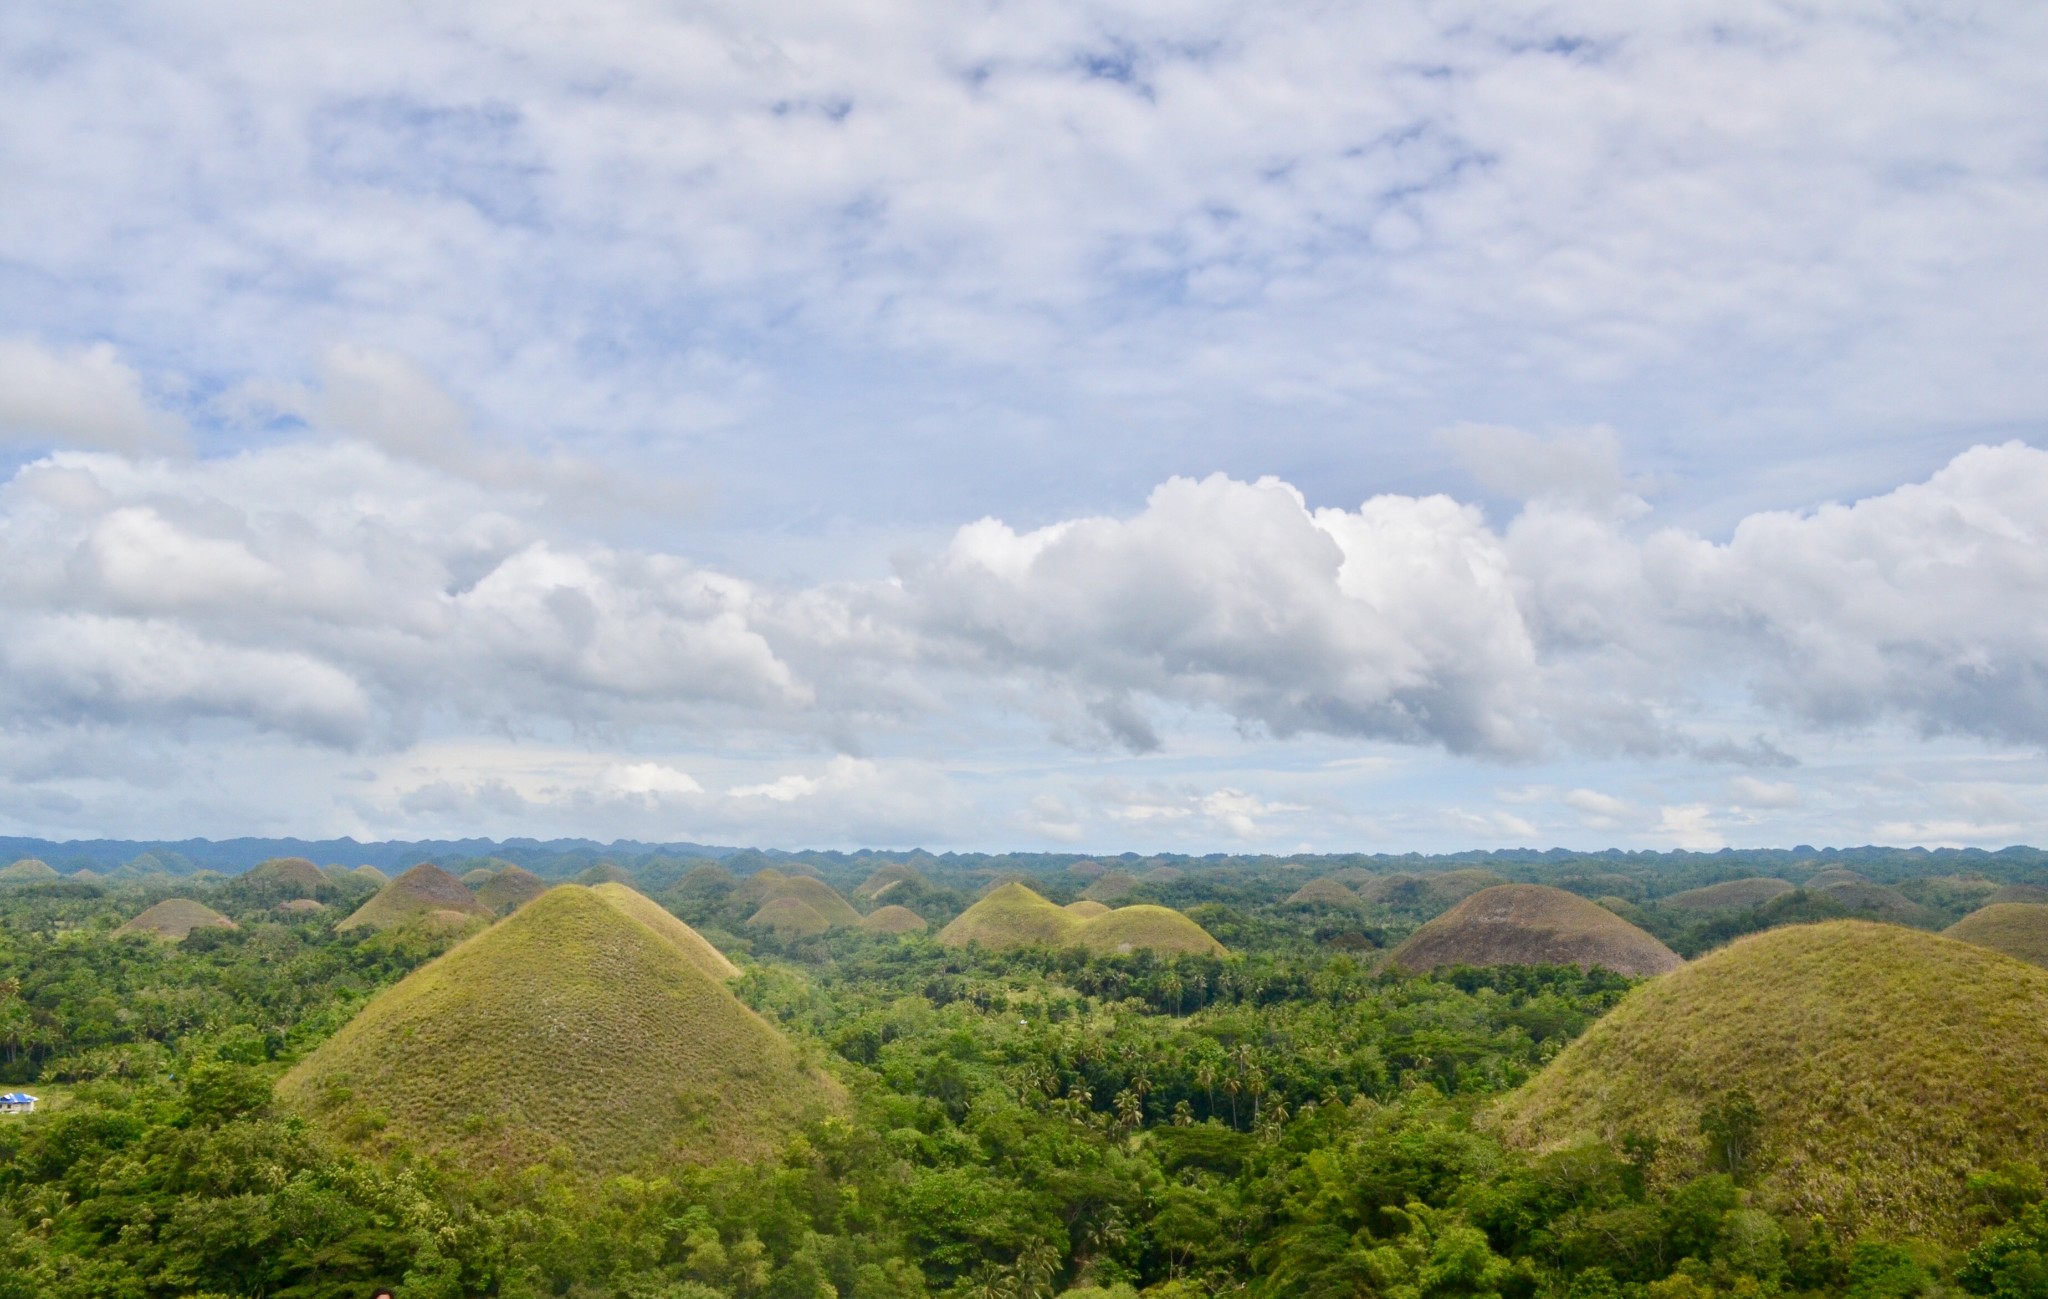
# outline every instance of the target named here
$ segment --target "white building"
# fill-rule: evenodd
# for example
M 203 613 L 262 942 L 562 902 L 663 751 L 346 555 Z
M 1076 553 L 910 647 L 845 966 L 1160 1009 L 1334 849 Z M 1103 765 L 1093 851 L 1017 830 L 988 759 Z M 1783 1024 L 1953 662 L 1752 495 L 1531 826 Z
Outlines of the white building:
M 28 1093 L 16 1091 L 0 1095 L 0 1114 L 15 1113 L 33 1113 L 39 1098 Z

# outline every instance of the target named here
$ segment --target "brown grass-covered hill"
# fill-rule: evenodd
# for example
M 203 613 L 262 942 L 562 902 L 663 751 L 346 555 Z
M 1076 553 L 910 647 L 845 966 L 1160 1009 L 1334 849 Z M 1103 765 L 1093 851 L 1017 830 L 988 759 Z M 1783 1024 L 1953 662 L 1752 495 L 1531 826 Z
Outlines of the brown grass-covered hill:
M 1944 931 L 1946 937 L 2000 952 L 2038 966 L 2048 966 L 2048 903 L 2019 903 L 1992 904 L 1975 911 Z
M 574 876 L 571 882 L 592 887 L 606 883 L 617 883 L 632 887 L 636 882 L 631 873 L 614 863 L 606 861 L 596 863 Z
M 2048 1107 L 2040 1103 L 2041 1080 L 2048 1075 L 2048 972 L 1981 948 L 1902 927 L 1859 920 L 1784 927 L 1745 937 L 1633 992 L 1495 1111 L 1494 1122 L 1511 1143 L 1541 1151 L 1634 1133 L 1660 1142 L 1651 1177 L 1666 1184 L 1709 1168 L 1701 1117 L 1739 1090 L 1749 1093 L 1762 1119 L 1752 1166 L 1765 1205 L 1802 1215 L 1819 1214 L 1845 1239 L 1867 1234 L 1954 1242 L 1977 1234 L 1966 1179 L 1977 1170 L 2039 1158 L 2048 1147 Z
M 1338 881 L 1328 878 L 1320 878 L 1308 882 L 1284 900 L 1290 905 L 1355 908 L 1361 903 L 1358 895 Z
M 1227 955 L 1227 949 L 1197 923 L 1179 911 L 1161 906 L 1143 904 L 1119 908 L 1082 921 L 1075 932 L 1075 941 L 1088 950 L 1101 954 L 1126 954 L 1142 949 L 1164 954 Z
M 115 936 L 142 933 L 174 941 L 182 940 L 195 929 L 208 927 L 239 928 L 232 920 L 202 903 L 189 899 L 173 898 L 159 902 L 116 929 Z
M 592 891 L 598 898 L 667 939 L 696 967 L 712 977 L 722 981 L 740 976 L 740 968 L 694 929 L 652 899 L 622 884 L 606 883 L 595 887 Z
M 745 923 L 748 928 L 765 930 L 782 939 L 816 937 L 832 929 L 832 924 L 799 897 L 777 896 L 763 904 Z
M 70 881 L 82 883 L 96 882 L 106 878 L 100 873 L 89 868 L 81 868 L 67 877 Z
M 506 915 L 545 893 L 549 887 L 548 883 L 535 874 L 516 865 L 508 865 L 491 874 L 474 889 L 475 899 L 495 915 Z
M 1090 899 L 1080 899 L 1065 905 L 1063 909 L 1073 915 L 1085 920 L 1108 913 L 1112 909 L 1104 903 Z
M 1547 886 L 1509 884 L 1482 890 L 1419 929 L 1389 955 L 1389 964 L 1419 973 L 1443 966 L 1558 965 L 1605 968 L 1633 976 L 1661 974 L 1682 965 L 1681 958 L 1649 934 L 1588 899 Z
M 1870 878 L 1852 869 L 1841 867 L 1822 869 L 1807 878 L 1803 886 L 1809 889 L 1822 889 L 1834 884 L 1857 883 L 1871 883 Z
M 252 893 L 281 899 L 310 898 L 334 892 L 333 882 L 314 862 L 302 857 L 279 857 L 261 861 L 237 878 L 237 883 Z
M 511 1171 L 548 1160 L 597 1176 L 768 1154 L 807 1118 L 839 1106 L 839 1086 L 803 1063 L 793 1045 L 682 954 L 673 942 L 585 887 L 559 887 L 378 994 L 353 1020 L 279 1081 L 278 1098 L 342 1141 L 382 1151 L 410 1148 L 460 1168 Z
M 1052 903 L 1022 884 L 1009 884 L 976 903 L 939 933 L 939 941 L 950 946 L 964 946 L 973 941 L 993 950 L 1026 947 L 1081 947 L 1100 953 L 1125 953 L 1143 948 L 1166 953 L 1189 952 L 1223 954 L 1223 946 L 1184 914 L 1161 906 L 1139 905 L 1082 915 Z
M 1161 864 L 1146 871 L 1139 877 L 1146 883 L 1168 883 L 1180 880 L 1185 877 L 1186 872 L 1180 868 Z
M 1984 898 L 1982 905 L 1986 906 L 2007 903 L 2048 903 L 2048 886 L 2033 884 L 2018 883 L 2002 886 Z
M 378 868 L 372 865 L 364 864 L 354 868 L 347 873 L 367 884 L 371 884 L 380 888 L 389 881 L 390 877 Z
M 1077 877 L 1091 880 L 1096 879 L 1108 872 L 1110 868 L 1094 860 L 1084 859 L 1068 865 L 1067 872 Z
M 872 933 L 891 935 L 924 932 L 928 927 L 927 922 L 915 912 L 901 906 L 889 905 L 877 909 L 861 920 L 859 928 Z
M 859 925 L 861 915 L 851 904 L 821 879 L 805 875 L 783 875 L 763 887 L 758 895 L 764 905 L 780 899 L 790 899 L 803 903 L 832 927 Z
M 1935 918 L 1932 912 L 1891 887 L 1860 880 L 1835 880 L 1815 888 L 1809 884 L 1809 890 L 1818 892 L 1852 911 L 1903 924 L 1926 925 L 1933 923 Z
M 1747 877 L 1683 891 L 1659 899 L 1658 905 L 1675 910 L 1697 911 L 1753 908 L 1762 905 L 1783 894 L 1793 891 L 1795 886 L 1786 881 L 1770 877 Z
M 294 898 L 275 905 L 274 910 L 290 916 L 306 916 L 320 913 L 328 910 L 324 903 L 309 898 Z
M 853 895 L 855 899 L 868 900 L 877 898 L 885 892 L 900 885 L 911 884 L 926 888 L 929 882 L 922 873 L 905 863 L 889 863 L 875 870 L 855 889 Z
M 1466 868 L 1420 875 L 1393 875 L 1378 877 L 1354 887 L 1361 901 L 1397 910 L 1439 913 L 1481 890 L 1508 883 L 1504 878 L 1490 871 Z
M 1120 900 L 1138 888 L 1142 881 L 1132 874 L 1119 870 L 1110 870 L 1096 878 L 1080 895 L 1085 899 L 1109 903 Z
M 383 931 L 408 925 L 437 910 L 450 910 L 487 918 L 490 912 L 460 881 L 431 863 L 420 863 L 392 880 L 335 927 L 339 932 L 360 929 Z
M 0 884 L 15 884 L 48 882 L 62 878 L 59 872 L 40 859 L 22 858 L 0 868 Z
M 465 873 L 458 878 L 465 886 L 475 890 L 487 882 L 498 872 L 494 869 L 487 867 L 477 867 Z

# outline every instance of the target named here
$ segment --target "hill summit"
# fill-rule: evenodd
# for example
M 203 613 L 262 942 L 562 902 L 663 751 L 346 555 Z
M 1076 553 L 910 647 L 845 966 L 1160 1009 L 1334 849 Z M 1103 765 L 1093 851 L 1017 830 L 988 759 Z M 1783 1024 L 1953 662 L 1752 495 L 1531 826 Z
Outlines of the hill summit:
M 145 933 L 173 941 L 183 940 L 195 929 L 213 927 L 232 929 L 240 928 L 232 920 L 204 904 L 191 899 L 171 898 L 157 903 L 116 929 L 115 935 Z
M 491 913 L 459 880 L 431 863 L 420 863 L 385 885 L 371 898 L 336 926 L 337 932 L 365 928 L 381 931 L 396 928 L 419 921 L 434 911 L 445 910 L 488 918 Z
M 1837 1232 L 1960 1241 L 1976 1234 L 1966 1181 L 1972 1172 L 2015 1161 L 2038 1161 L 2048 1139 L 2048 1108 L 2039 1103 L 2040 1080 L 2048 1071 L 2048 972 L 1944 937 L 1873 922 L 1837 921 L 1780 928 L 1749 936 L 1635 990 L 1497 1110 L 1494 1121 L 1512 1144 L 1550 1151 L 1593 1137 L 1616 1143 L 1630 1133 L 1659 1142 L 1650 1175 L 1665 1184 L 1709 1169 L 1711 1156 L 1701 1126 L 1710 1109 L 1743 1092 L 1755 1106 L 1756 1131 L 1738 1155 L 1765 1203 L 1782 1211 L 1824 1217 Z
M 1992 904 L 1975 911 L 1944 931 L 1947 937 L 2003 953 L 2038 966 L 2048 966 L 2048 903 L 2013 902 Z
M 516 865 L 507 865 L 503 869 L 493 872 L 477 886 L 474 895 L 477 901 L 496 914 L 502 915 L 516 910 L 548 890 L 548 884 L 538 876 Z
M 387 989 L 278 1083 L 279 1098 L 336 1136 L 390 1151 L 407 1147 L 457 1167 L 511 1172 L 544 1161 L 596 1176 L 767 1154 L 810 1116 L 837 1107 L 842 1094 L 836 1083 L 804 1064 L 793 1045 L 690 959 L 677 942 L 594 889 L 572 885 L 557 887 Z M 362 1121 L 370 1114 L 385 1120 L 380 1128 Z
M 1011 882 L 988 894 L 939 932 L 938 941 L 951 946 L 964 946 L 971 942 L 997 950 L 1030 946 L 1079 947 L 1102 954 L 1121 954 L 1143 949 L 1164 953 L 1224 954 L 1227 949 L 1186 915 L 1163 906 L 1144 905 L 1102 910 L 1094 913 L 1078 912 L 1057 906 L 1023 884 Z
M 1682 964 L 1681 958 L 1648 933 L 1588 899 L 1549 886 L 1510 884 L 1480 890 L 1416 931 L 1390 954 L 1389 964 L 1421 973 L 1441 966 L 1560 965 L 1604 968 L 1634 976 L 1664 973 Z

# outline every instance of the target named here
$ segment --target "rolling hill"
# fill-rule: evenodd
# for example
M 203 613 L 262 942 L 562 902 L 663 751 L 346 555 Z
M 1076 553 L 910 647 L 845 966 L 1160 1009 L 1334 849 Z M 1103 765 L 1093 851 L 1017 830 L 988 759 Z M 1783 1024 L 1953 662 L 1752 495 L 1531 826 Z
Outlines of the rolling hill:
M 900 935 L 908 933 L 924 932 L 929 926 L 921 916 L 905 907 L 891 905 L 879 908 L 861 920 L 859 927 L 868 932 L 887 935 Z
M 777 896 L 763 904 L 745 923 L 748 928 L 766 930 L 783 939 L 813 937 L 826 933 L 832 927 L 831 923 L 803 900 L 789 896 Z
M 1490 871 L 1475 869 L 1458 869 L 1422 875 L 1393 875 L 1375 878 L 1354 888 L 1362 901 L 1398 910 L 1432 914 L 1448 908 L 1481 890 L 1508 883 L 1504 878 Z
M 1762 1201 L 1781 1211 L 1822 1217 L 1847 1238 L 1870 1233 L 1956 1242 L 1977 1233 L 1966 1182 L 1972 1171 L 2039 1157 L 2048 1146 L 2048 1108 L 2039 1103 L 2040 1081 L 2048 1072 L 2048 971 L 1944 937 L 1861 920 L 1778 928 L 1743 938 L 1633 992 L 1495 1111 L 1491 1121 L 1511 1144 L 1550 1151 L 1593 1137 L 1613 1142 L 1632 1132 L 1659 1141 L 1652 1179 L 1667 1185 L 1708 1168 L 1701 1116 L 1739 1090 L 1751 1097 L 1760 1119 L 1750 1163 Z
M 1795 886 L 1786 881 L 1770 877 L 1747 877 L 1674 893 L 1658 900 L 1658 905 L 1669 909 L 1693 911 L 1747 909 L 1762 905 L 1783 894 L 1793 891 Z
M 1115 909 L 1081 922 L 1072 939 L 1091 952 L 1106 954 L 1126 954 L 1142 949 L 1164 954 L 1227 955 L 1227 949 L 1197 923 L 1179 911 L 1156 905 L 1137 905 Z
M 254 895 L 281 899 L 310 898 L 335 892 L 334 884 L 314 862 L 302 857 L 280 857 L 263 860 L 238 877 L 235 882 Z
M 1633 976 L 1664 973 L 1681 965 L 1683 961 L 1654 937 L 1592 901 L 1558 889 L 1537 885 L 1498 885 L 1478 892 L 1419 929 L 1389 955 L 1389 965 L 1421 973 L 1441 966 L 1558 965 L 1605 968 Z
M 1929 910 L 1892 888 L 1865 880 L 1837 879 L 1815 887 L 1809 884 L 1810 891 L 1817 891 L 1852 911 L 1863 913 L 1869 916 L 1911 925 L 1925 925 L 1933 923 L 1934 917 Z
M 1354 908 L 1360 906 L 1360 898 L 1347 887 L 1333 879 L 1321 878 L 1309 882 L 1298 889 L 1285 900 L 1288 905 Z
M 1982 905 L 1986 906 L 2004 903 L 2048 903 L 2048 886 L 2033 884 L 2018 883 L 2002 886 L 1983 899 Z
M 903 863 L 890 863 L 879 868 L 868 876 L 853 892 L 856 899 L 872 899 L 897 885 L 909 883 L 927 887 L 929 882 L 916 868 Z
M 59 872 L 40 859 L 32 858 L 19 859 L 0 869 L 0 884 L 40 883 L 52 881 L 62 878 Z
M 2048 903 L 2013 902 L 1988 905 L 1972 913 L 1943 932 L 1947 937 L 1999 952 L 2038 966 L 2048 966 Z
M 1114 902 L 1127 896 L 1143 882 L 1138 877 L 1120 870 L 1110 870 L 1094 879 L 1082 893 L 1082 898 L 1106 903 Z
M 337 931 L 364 929 L 383 931 L 410 924 L 437 910 L 450 910 L 488 918 L 489 910 L 458 880 L 431 863 L 421 863 L 392 880 L 336 926 Z
M 594 886 L 606 883 L 617 883 L 632 887 L 636 882 L 633 876 L 626 870 L 611 862 L 597 862 L 573 877 L 572 882 L 587 886 Z
M 365 864 L 354 868 L 347 873 L 368 884 L 372 884 L 380 888 L 391 879 L 386 873 L 374 866 Z
M 621 884 L 605 883 L 592 890 L 597 897 L 666 938 L 697 968 L 714 978 L 722 980 L 738 977 L 740 969 L 698 932 L 651 899 Z
M 1072 941 L 1075 929 L 1084 922 L 1021 883 L 1009 882 L 987 894 L 941 930 L 937 941 L 949 946 L 964 946 L 973 941 L 994 949 L 1028 946 L 1064 946 Z
M 208 927 L 239 928 L 232 920 L 202 903 L 189 899 L 171 898 L 157 903 L 113 931 L 116 936 L 143 933 L 174 941 L 182 940 L 195 929 Z
M 831 927 L 859 925 L 861 915 L 846 900 L 821 879 L 805 875 L 779 875 L 757 894 L 765 905 L 779 899 L 790 899 L 804 903 Z
M 495 915 L 506 915 L 545 893 L 550 886 L 538 876 L 516 865 L 509 865 L 493 873 L 476 887 L 474 894 L 476 900 Z
M 838 1084 L 804 1065 L 792 1044 L 685 956 L 676 944 L 589 888 L 556 888 L 387 989 L 278 1083 L 279 1100 L 345 1143 L 385 1153 L 406 1147 L 461 1169 L 512 1171 L 545 1161 L 597 1176 L 768 1154 L 807 1118 L 840 1105 Z
M 1107 904 L 1090 899 L 1080 899 L 1065 905 L 1063 909 L 1069 913 L 1084 920 L 1108 913 L 1111 909 Z

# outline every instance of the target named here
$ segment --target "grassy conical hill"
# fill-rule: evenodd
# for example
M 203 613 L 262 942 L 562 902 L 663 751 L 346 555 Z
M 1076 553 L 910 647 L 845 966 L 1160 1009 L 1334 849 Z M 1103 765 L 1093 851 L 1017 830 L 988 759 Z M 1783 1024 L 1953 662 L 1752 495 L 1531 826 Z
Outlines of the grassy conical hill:
M 1416 931 L 1389 955 L 1392 966 L 1422 972 L 1442 966 L 1559 965 L 1608 968 L 1629 975 L 1659 974 L 1678 967 L 1683 961 L 1655 938 L 1596 903 L 1558 889 L 1537 885 L 1500 885 L 1476 893 Z
M 2048 903 L 1999 903 L 1980 908 L 1943 932 L 1947 937 L 2003 953 L 2038 966 L 2048 966 Z
M 472 889 L 478 889 L 498 873 L 494 869 L 486 867 L 479 867 L 466 872 L 459 877 L 460 882 Z
M 898 884 L 913 882 L 921 886 L 928 886 L 929 881 L 913 867 L 903 863 L 890 863 L 879 868 L 867 877 L 853 892 L 856 899 L 869 899 Z
M 96 882 L 104 878 L 100 873 L 89 868 L 83 868 L 72 873 L 68 878 L 74 882 Z
M 242 874 L 237 881 L 240 885 L 268 896 L 283 898 L 310 898 L 332 889 L 332 883 L 315 863 L 303 857 L 279 857 L 262 861 Z
M 1863 880 L 1838 880 L 1821 885 L 1817 891 L 1852 911 L 1906 924 L 1923 925 L 1931 923 L 1934 918 L 1931 912 L 1892 888 Z
M 1139 877 L 1144 881 L 1150 883 L 1170 883 L 1184 878 L 1186 873 L 1180 868 L 1168 865 L 1159 865 L 1145 872 Z
M 1871 883 L 1870 878 L 1849 868 L 1836 867 L 1821 870 L 1808 877 L 1804 886 L 1810 889 L 1824 888 L 1830 885 L 1849 883 Z
M 364 864 L 353 868 L 349 874 L 368 883 L 374 884 L 379 887 L 389 882 L 389 877 L 382 871 L 375 866 Z
M 172 898 L 157 903 L 115 930 L 116 935 L 145 933 L 173 941 L 182 940 L 195 929 L 207 927 L 239 928 L 232 920 L 201 903 L 190 899 Z
M 572 882 L 587 886 L 594 886 L 606 883 L 615 883 L 633 887 L 636 881 L 630 873 L 612 862 L 598 862 L 573 877 Z
M 2048 903 L 2048 886 L 2020 883 L 2002 886 L 1982 900 L 1984 906 L 2006 903 Z
M 858 925 L 861 918 L 859 912 L 825 882 L 812 876 L 788 875 L 772 883 L 761 897 L 764 903 L 786 898 L 802 902 L 833 927 Z
M 459 880 L 430 863 L 421 863 L 392 880 L 336 927 L 340 932 L 362 928 L 382 931 L 406 925 L 435 910 L 452 910 L 472 915 L 488 916 L 489 912 Z
M 832 927 L 831 923 L 801 899 L 794 897 L 783 896 L 773 898 L 761 906 L 745 923 L 750 928 L 766 930 L 781 938 L 815 937 L 826 932 Z
M 1707 1169 L 1701 1117 L 1740 1090 L 1753 1099 L 1760 1120 L 1750 1164 L 1766 1207 L 1822 1216 L 1845 1238 L 1871 1234 L 1955 1241 L 1976 1234 L 1966 1182 L 1971 1172 L 2016 1161 L 2038 1162 L 2048 1145 L 2048 1107 L 2040 1104 L 2041 1079 L 2048 1076 L 2048 972 L 1984 949 L 1897 926 L 1837 921 L 1775 929 L 1747 937 L 1635 990 L 1497 1110 L 1494 1120 L 1511 1143 L 1547 1151 L 1593 1136 L 1615 1143 L 1631 1132 L 1660 1141 L 1652 1177 L 1666 1183 Z
M 737 977 L 742 971 L 694 929 L 651 899 L 623 885 L 607 882 L 592 890 L 599 898 L 668 939 L 696 967 L 712 977 L 721 980 Z
M 1422 875 L 1394 875 L 1379 877 L 1357 886 L 1355 890 L 1363 901 L 1406 911 L 1436 912 L 1450 907 L 1481 890 L 1507 883 L 1504 878 L 1490 871 L 1467 868 Z
M 1286 902 L 1292 905 L 1357 907 L 1361 899 L 1347 887 L 1333 879 L 1323 878 L 1310 881 L 1287 898 Z
M 1199 925 L 1182 913 L 1162 906 L 1135 905 L 1113 910 L 1083 922 L 1072 939 L 1090 951 L 1105 954 L 1122 954 L 1144 949 L 1163 954 L 1188 953 L 1210 955 L 1227 955 L 1227 949 Z
M 1136 876 L 1120 870 L 1111 870 L 1096 878 L 1082 893 L 1082 898 L 1109 903 L 1127 896 L 1142 883 Z
M 24 858 L 0 868 L 0 884 L 49 882 L 61 878 L 59 872 L 40 859 Z
M 1793 891 L 1794 886 L 1786 881 L 1769 877 L 1748 877 L 1683 891 L 1660 899 L 1659 906 L 1678 910 L 1705 910 L 1746 909 L 1762 905 L 1783 894 Z
M 925 931 L 928 927 L 927 923 L 921 916 L 905 907 L 891 905 L 879 908 L 862 919 L 859 927 L 869 932 L 888 935 L 897 935 Z
M 516 865 L 509 865 L 492 874 L 476 888 L 474 895 L 477 901 L 497 915 L 509 914 L 547 891 L 549 885 L 538 876 Z
M 1091 880 L 1099 878 L 1109 871 L 1108 867 L 1097 861 L 1085 859 L 1070 864 L 1067 869 L 1069 873 L 1078 877 Z
M 272 909 L 290 916 L 303 916 L 317 914 L 328 910 L 324 904 L 316 900 L 308 898 L 295 898 L 278 904 Z
M 1020 883 L 1012 882 L 997 888 L 953 920 L 938 934 L 938 940 L 945 945 L 964 946 L 973 941 L 992 949 L 1038 946 L 1060 947 L 1074 943 L 1082 920 Z
M 838 1104 L 838 1086 L 803 1065 L 791 1044 L 689 960 L 673 942 L 588 888 L 559 887 L 388 988 L 279 1083 L 279 1098 L 345 1141 L 366 1141 L 383 1150 L 407 1146 L 466 1168 L 512 1170 L 547 1160 L 600 1176 L 768 1153 L 808 1116 Z
M 1075 916 L 1085 920 L 1109 913 L 1111 908 L 1104 903 L 1090 899 L 1081 899 L 1064 906 L 1064 910 Z

